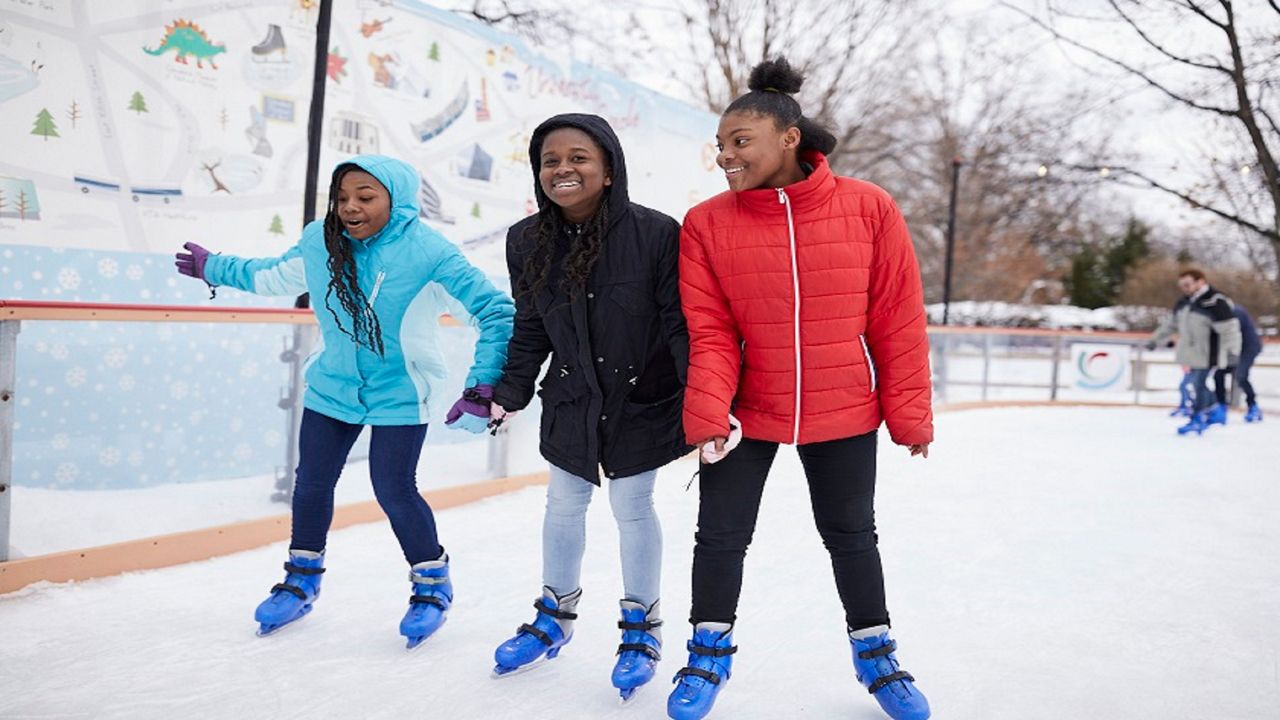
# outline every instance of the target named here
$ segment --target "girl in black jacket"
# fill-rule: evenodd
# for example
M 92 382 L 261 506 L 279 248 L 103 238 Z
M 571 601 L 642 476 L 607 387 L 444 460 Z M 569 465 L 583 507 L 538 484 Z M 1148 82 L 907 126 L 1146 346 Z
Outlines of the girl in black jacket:
M 549 118 L 534 131 L 529 151 L 539 212 L 512 226 L 507 237 L 507 254 L 516 306 L 515 326 L 502 379 L 494 392 L 493 413 L 497 421 L 529 405 L 539 371 L 550 354 L 550 367 L 539 388 L 542 404 L 540 451 L 552 466 L 543 533 L 543 590 L 536 618 L 495 651 L 496 675 L 505 674 L 539 660 L 554 658 L 571 638 L 585 541 L 585 512 L 602 470 L 610 482 L 610 500 L 619 529 L 625 594 L 622 600 L 622 642 L 612 680 L 625 699 L 651 677 L 660 652 L 659 609 L 661 530 L 651 501 L 656 469 L 687 452 L 680 426 L 688 340 L 678 294 L 678 222 L 663 214 L 629 201 L 623 149 L 608 122 L 594 115 L 568 114 Z

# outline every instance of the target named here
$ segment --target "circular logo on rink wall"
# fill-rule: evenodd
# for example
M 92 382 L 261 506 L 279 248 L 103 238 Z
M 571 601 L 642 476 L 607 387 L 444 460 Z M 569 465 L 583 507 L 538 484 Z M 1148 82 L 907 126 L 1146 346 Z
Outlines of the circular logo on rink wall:
M 1127 358 L 1123 358 L 1119 353 L 1109 350 L 1085 350 L 1077 352 L 1077 367 L 1078 377 L 1075 384 L 1080 388 L 1098 390 L 1116 387 L 1125 373 Z

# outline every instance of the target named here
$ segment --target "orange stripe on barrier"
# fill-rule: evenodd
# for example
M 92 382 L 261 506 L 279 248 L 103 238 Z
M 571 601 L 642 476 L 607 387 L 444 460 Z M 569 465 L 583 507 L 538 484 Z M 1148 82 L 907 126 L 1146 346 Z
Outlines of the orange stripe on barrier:
M 162 568 L 248 550 L 289 539 L 291 529 L 290 516 L 286 514 L 237 523 L 0 563 L 0 594 L 9 593 L 37 582 L 68 582 L 115 575 L 126 572 Z M 421 494 L 436 511 L 459 506 L 493 496 L 548 482 L 550 474 L 543 472 L 427 491 Z M 375 500 L 335 507 L 332 529 L 384 520 L 385 516 Z

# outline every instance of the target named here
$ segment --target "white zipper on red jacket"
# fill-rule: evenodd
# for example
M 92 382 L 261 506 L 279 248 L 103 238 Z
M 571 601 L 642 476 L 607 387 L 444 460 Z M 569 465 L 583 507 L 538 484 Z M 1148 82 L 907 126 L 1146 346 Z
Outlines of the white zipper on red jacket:
M 802 366 L 800 324 L 801 314 L 801 302 L 797 247 L 792 209 L 788 196 L 782 188 L 777 188 L 779 203 L 784 205 L 787 217 L 790 247 L 791 269 L 793 284 L 795 368 L 795 399 L 793 437 L 793 444 L 798 444 L 799 438 L 801 414 Z

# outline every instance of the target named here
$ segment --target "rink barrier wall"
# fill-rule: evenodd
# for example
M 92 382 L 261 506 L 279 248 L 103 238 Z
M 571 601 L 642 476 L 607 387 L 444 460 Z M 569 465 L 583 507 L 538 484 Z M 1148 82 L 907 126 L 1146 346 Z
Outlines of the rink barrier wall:
M 38 582 L 72 582 L 116 575 L 127 572 L 161 568 L 218 557 L 289 540 L 291 531 L 290 515 L 286 513 L 264 518 L 101 546 L 0 563 L 0 596 Z M 549 473 L 541 472 L 425 491 L 421 494 L 436 511 L 461 506 L 494 496 L 533 486 L 544 485 L 549 481 Z M 336 506 L 331 528 L 335 530 L 359 524 L 385 520 L 385 515 L 375 500 Z

